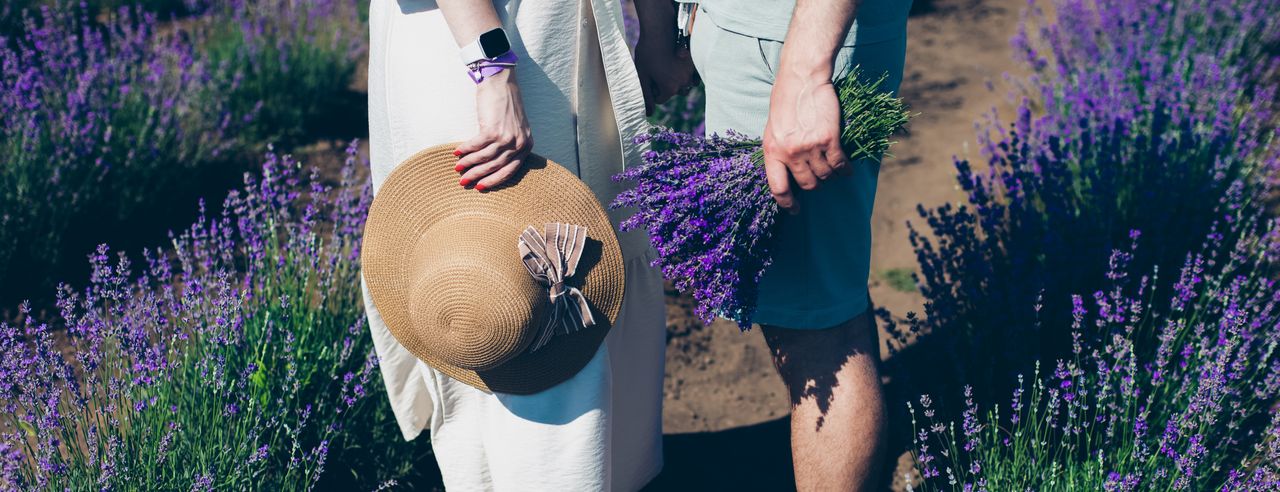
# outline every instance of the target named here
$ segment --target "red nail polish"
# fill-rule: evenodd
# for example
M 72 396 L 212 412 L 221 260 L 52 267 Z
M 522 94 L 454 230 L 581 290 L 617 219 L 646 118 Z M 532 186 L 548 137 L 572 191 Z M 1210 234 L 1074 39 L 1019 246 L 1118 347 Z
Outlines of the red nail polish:
M 459 172 L 460 173 L 464 171 L 465 169 L 465 167 L 461 165 L 457 165 L 459 166 L 455 166 L 455 172 Z
M 461 156 L 461 154 L 462 154 L 460 150 L 455 150 L 453 154 L 454 155 L 457 157 L 457 156 Z
M 467 187 L 469 186 L 473 183 L 468 179 L 462 178 L 459 183 L 461 187 Z
M 487 190 L 486 186 L 482 184 L 477 184 L 475 188 L 477 191 L 481 191 L 482 192 Z

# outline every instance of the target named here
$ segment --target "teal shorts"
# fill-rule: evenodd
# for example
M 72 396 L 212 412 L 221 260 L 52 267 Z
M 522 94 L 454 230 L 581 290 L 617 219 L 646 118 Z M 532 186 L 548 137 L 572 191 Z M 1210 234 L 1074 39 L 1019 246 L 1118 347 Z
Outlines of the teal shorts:
M 868 281 L 871 245 L 871 218 L 880 164 L 870 159 L 851 163 L 852 175 L 830 177 L 813 191 L 794 190 L 801 211 L 796 215 L 780 214 L 774 231 L 773 262 L 761 281 L 759 303 L 753 320 L 759 324 L 798 329 L 819 329 L 837 326 L 865 312 L 869 308 Z M 691 37 L 691 55 L 706 88 L 706 132 L 722 134 L 729 129 L 751 136 L 761 136 L 767 119 L 770 94 L 783 43 L 725 30 L 704 10 L 700 10 Z M 862 76 L 872 81 L 888 74 L 880 89 L 896 93 L 902 78 L 906 46 L 905 26 L 901 37 L 841 47 L 835 62 L 836 79 L 858 65 Z

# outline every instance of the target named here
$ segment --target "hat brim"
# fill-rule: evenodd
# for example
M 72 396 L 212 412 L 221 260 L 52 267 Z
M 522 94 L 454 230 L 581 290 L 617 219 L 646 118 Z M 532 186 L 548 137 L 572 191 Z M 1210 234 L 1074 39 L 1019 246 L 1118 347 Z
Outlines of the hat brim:
M 403 161 L 386 179 L 372 203 L 366 223 L 361 256 L 362 272 L 375 306 L 389 330 L 404 347 L 428 365 L 457 380 L 487 392 L 536 394 L 574 376 L 591 360 L 617 318 L 622 303 L 625 284 L 624 263 L 614 227 L 594 194 L 580 179 L 561 166 L 534 154 L 525 159 L 521 171 L 504 185 L 482 193 L 459 186 L 455 166 L 459 158 L 453 155 L 457 142 L 428 148 Z M 406 271 L 415 242 L 427 229 L 444 218 L 473 213 L 509 218 L 517 231 L 531 224 L 540 230 L 544 223 L 561 222 L 587 226 L 589 238 L 578 271 L 570 283 L 580 288 L 592 309 L 597 324 L 569 334 L 558 334 L 550 343 L 534 352 L 525 351 L 492 369 L 476 371 L 450 365 L 428 351 L 430 341 L 415 335 L 408 308 L 410 279 Z M 511 262 L 520 262 L 515 237 L 494 239 L 511 242 Z

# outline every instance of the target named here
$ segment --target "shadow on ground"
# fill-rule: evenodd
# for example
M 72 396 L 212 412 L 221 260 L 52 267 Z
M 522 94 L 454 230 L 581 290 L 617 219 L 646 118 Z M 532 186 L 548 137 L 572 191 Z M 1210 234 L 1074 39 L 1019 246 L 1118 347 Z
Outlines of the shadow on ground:
M 780 491 L 795 490 L 789 442 L 789 417 L 753 425 L 715 432 L 664 435 L 664 468 L 661 474 L 642 490 L 646 492 L 675 491 L 730 490 L 749 491 L 753 490 Z M 406 488 L 396 490 L 443 490 L 438 466 L 433 456 L 427 456 L 420 461 L 421 467 L 415 471 L 415 476 L 401 483 Z M 319 484 L 318 490 L 345 490 L 347 483 L 331 482 Z
M 643 491 L 724 490 L 760 490 L 777 491 L 794 490 L 794 480 L 789 441 L 789 418 L 784 417 L 754 425 L 713 432 L 665 435 L 664 440 L 664 471 Z

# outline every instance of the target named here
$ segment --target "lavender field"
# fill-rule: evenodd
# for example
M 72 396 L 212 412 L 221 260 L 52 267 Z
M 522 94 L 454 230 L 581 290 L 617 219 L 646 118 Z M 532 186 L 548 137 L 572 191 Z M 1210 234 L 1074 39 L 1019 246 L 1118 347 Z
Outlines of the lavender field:
M 404 442 L 394 423 L 362 311 L 359 252 L 371 191 L 361 144 L 365 114 L 360 68 L 367 50 L 366 2 L 358 0 L 94 0 L 21 0 L 0 7 L 0 403 L 0 490 L 429 490 L 441 487 L 427 438 Z M 955 149 L 949 179 L 960 200 L 912 195 L 917 214 L 887 219 L 906 226 L 915 262 L 907 283 L 921 298 L 923 310 L 878 309 L 892 382 L 893 454 L 905 459 L 880 480 L 900 490 L 1280 490 L 1280 223 L 1276 215 L 1280 176 L 1280 4 L 1267 0 L 1036 0 L 1026 4 L 1013 38 L 1007 109 L 972 115 L 976 149 Z M 651 120 L 669 129 L 640 141 L 684 139 L 702 132 L 700 90 L 666 103 Z M 702 296 L 736 307 L 736 290 L 705 289 Z M 697 477 L 661 477 L 653 489 L 668 490 Z M 668 473 L 696 473 L 696 467 L 674 462 L 668 445 Z M 719 178 L 700 177 L 689 189 L 710 190 Z M 722 253 L 718 269 L 740 264 L 734 252 Z M 740 206 L 770 214 L 776 209 L 757 200 Z

